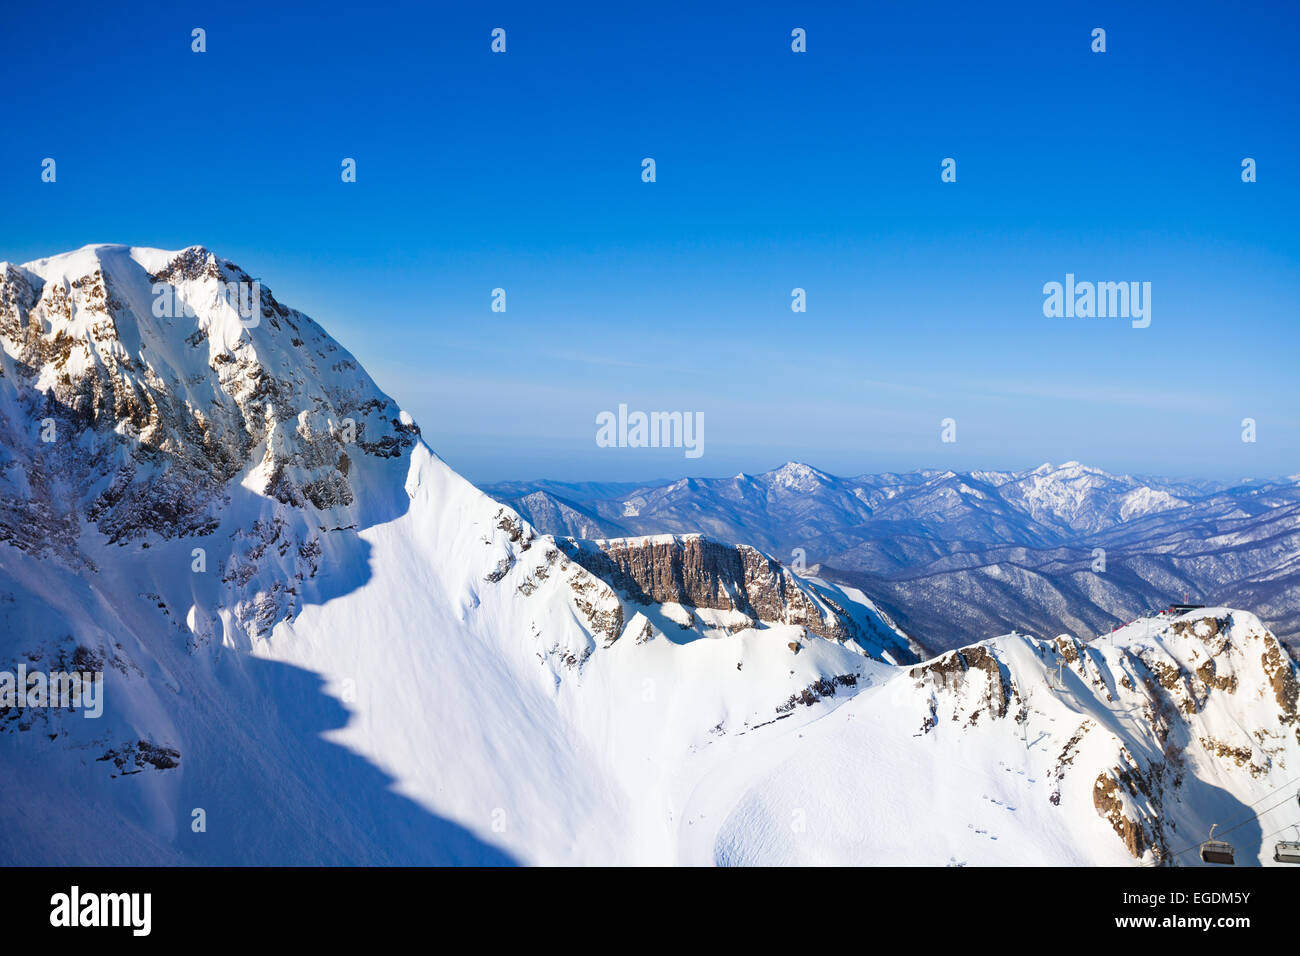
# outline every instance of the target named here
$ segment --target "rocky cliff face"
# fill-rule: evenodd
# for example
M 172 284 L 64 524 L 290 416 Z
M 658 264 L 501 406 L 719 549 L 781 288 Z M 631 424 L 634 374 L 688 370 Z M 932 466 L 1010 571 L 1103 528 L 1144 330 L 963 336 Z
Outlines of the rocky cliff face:
M 419 429 L 379 390 L 353 358 L 307 317 L 278 303 L 272 292 L 234 264 L 198 247 L 172 253 L 115 246 L 96 246 L 22 266 L 0 266 L 0 542 L 75 568 L 95 569 L 105 559 L 99 545 L 108 543 L 134 554 L 172 539 L 193 541 L 197 563 L 212 562 L 227 590 L 222 601 L 253 634 L 265 633 L 301 606 L 303 582 L 315 574 L 324 535 L 394 512 L 390 495 L 362 497 L 355 486 L 358 463 L 399 459 L 413 447 Z M 255 581 L 256 566 L 278 563 L 274 582 Z M 389 481 L 400 488 L 400 472 Z
M 918 727 L 922 736 L 942 732 L 945 726 L 1003 728 L 1030 741 L 1048 723 L 1067 722 L 1056 734 L 1065 738 L 1049 771 L 1052 802 L 1059 804 L 1063 794 L 1091 794 L 1091 810 L 1104 820 L 1135 859 L 1178 864 L 1216 821 L 1223 828 L 1250 816 L 1249 800 L 1233 808 L 1205 793 L 1206 779 L 1236 792 L 1274 797 L 1273 803 L 1295 804 L 1294 788 L 1283 787 L 1300 766 L 1299 668 L 1278 639 L 1251 614 L 1221 609 L 1146 620 L 1088 643 L 1072 639 L 1003 638 L 951 651 L 908 672 L 927 702 Z
M 101 245 L 23 267 L 0 265 L 0 442 L 0 481 L 5 487 L 0 539 L 34 552 L 53 551 L 68 561 L 84 560 L 74 541 L 82 515 L 111 542 L 206 535 L 214 531 L 236 484 L 294 508 L 313 510 L 324 527 L 347 523 L 355 494 L 349 482 L 350 463 L 359 456 L 397 457 L 410 448 L 417 432 L 350 357 L 304 315 L 283 306 L 261 285 L 248 301 L 257 311 L 241 317 L 223 298 L 224 289 L 253 287 L 254 280 L 239 267 L 197 246 L 174 254 Z
M 747 546 L 728 546 L 699 535 L 598 540 L 585 546 L 572 539 L 560 542 L 563 550 L 576 562 L 614 586 L 638 604 L 678 604 L 688 608 L 700 608 L 739 612 L 752 626 L 759 622 L 793 624 L 807 628 L 812 633 L 829 640 L 844 641 L 854 637 L 857 629 L 851 619 L 773 559 Z
M 799 578 L 774 559 L 748 546 L 723 544 L 699 534 L 585 541 L 558 538 L 557 545 L 567 558 L 607 583 L 632 606 L 664 605 L 686 609 L 687 616 L 680 626 L 693 628 L 703 615 L 731 633 L 775 624 L 795 626 L 807 634 L 838 643 L 851 642 L 874 656 L 886 651 L 894 661 L 915 661 L 917 649 L 884 615 L 871 606 L 865 618 L 851 614 L 841 593 L 838 598 L 833 588 Z M 723 612 L 720 617 L 700 614 L 709 611 Z

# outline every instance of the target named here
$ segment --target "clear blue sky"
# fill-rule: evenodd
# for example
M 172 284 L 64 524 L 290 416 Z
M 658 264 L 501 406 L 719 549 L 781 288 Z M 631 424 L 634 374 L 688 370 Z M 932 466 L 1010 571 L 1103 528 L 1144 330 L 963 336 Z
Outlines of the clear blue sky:
M 839 473 L 927 467 L 1017 467 L 1076 458 L 1108 469 L 1229 477 L 1300 472 L 1300 390 L 1295 372 L 1300 335 L 1300 17 L 1294 3 L 977 3 L 886 0 L 851 4 L 469 4 L 247 4 L 23 5 L 7 12 L 0 54 L 7 103 L 0 157 L 0 258 L 19 262 L 100 241 L 170 248 L 202 243 L 261 277 L 281 299 L 318 319 L 419 422 L 433 447 L 472 480 L 536 477 L 620 479 L 765 470 L 793 457 Z M 1123 319 L 1044 319 L 1042 286 L 1070 272 L 1082 279 L 1152 282 L 1152 326 L 1136 331 Z M 595 446 L 595 415 L 617 407 L 704 412 L 705 454 Z M 507 54 L 489 52 L 491 28 L 507 29 Z M 342 157 L 357 158 L 358 183 L 340 182 Z M 808 53 L 790 52 L 791 28 L 807 29 Z M 939 421 L 957 419 L 958 442 L 941 444 Z M 191 28 L 206 28 L 208 53 L 190 52 Z M 940 183 L 942 158 L 957 158 L 958 182 Z M 789 311 L 794 286 L 808 290 L 808 313 Z M 57 159 L 58 182 L 40 183 L 40 161 Z M 507 289 L 508 312 L 489 311 L 492 288 Z M 1255 157 L 1259 182 L 1242 184 L 1239 164 Z M 1258 443 L 1240 441 L 1240 421 L 1258 420 Z M 656 158 L 658 182 L 641 183 L 641 159 Z M 1090 52 L 1090 31 L 1107 29 L 1107 53 Z

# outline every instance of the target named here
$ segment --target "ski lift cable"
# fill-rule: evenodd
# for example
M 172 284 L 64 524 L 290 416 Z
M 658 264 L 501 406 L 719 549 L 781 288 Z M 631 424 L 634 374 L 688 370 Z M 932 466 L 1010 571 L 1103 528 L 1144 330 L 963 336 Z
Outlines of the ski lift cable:
M 1295 784 L 1300 783 L 1300 775 L 1286 782 L 1279 786 L 1272 789 L 1256 800 L 1246 804 L 1247 807 L 1252 807 L 1269 798 L 1274 794 Z
M 1216 834 L 1220 838 L 1256 820 L 1261 816 L 1290 802 L 1292 798 L 1289 794 L 1285 799 L 1274 805 L 1258 812 L 1246 819 Z M 1204 841 L 1198 841 L 1197 843 L 1167 855 L 1164 859 L 1171 859 L 1191 851 L 1199 849 Z M 1155 862 L 1141 865 L 1145 866 L 1156 866 Z
M 1250 823 L 1267 813 L 1290 802 L 1291 798 L 1289 794 L 1285 799 L 1270 807 L 1257 812 L 1252 816 L 1218 833 L 1220 837 Z M 1194 850 L 1199 849 L 1204 841 L 1198 841 L 1197 843 L 1175 852 L 1168 854 L 1166 858 L 1173 858 Z M 1257 804 L 1271 794 L 1253 802 Z M 1143 866 L 1153 866 L 1157 863 L 1150 863 Z M 1282 788 L 1280 787 L 1271 792 L 1275 793 Z M 1284 783 L 1284 787 L 1290 785 Z
M 1259 811 L 1251 817 L 1236 824 L 1220 832 L 1219 835 L 1221 837 L 1257 820 L 1265 814 L 1289 803 L 1292 798 L 1289 796 L 1271 807 Z M 1201 846 L 1198 842 L 1197 847 Z M 1188 852 L 1185 850 L 1180 852 Z
M 1261 839 L 1266 840 L 1279 834 L 1285 831 L 1300 827 L 1300 820 L 1295 823 L 1289 824 L 1278 829 L 1268 834 L 1264 835 Z
M 1273 860 L 1281 863 L 1294 864 L 1300 863 L 1300 842 L 1289 843 L 1285 841 L 1279 841 L 1275 843 Z M 1296 822 L 1281 828 L 1263 837 L 1264 843 L 1292 828 L 1297 831 L 1297 837 L 1300 837 L 1300 819 Z

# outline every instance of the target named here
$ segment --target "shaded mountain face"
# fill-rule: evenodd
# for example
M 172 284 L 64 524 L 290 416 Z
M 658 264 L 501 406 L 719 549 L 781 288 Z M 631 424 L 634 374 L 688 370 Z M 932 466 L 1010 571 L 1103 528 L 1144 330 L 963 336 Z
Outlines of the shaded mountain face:
M 1233 485 L 1113 475 L 1075 463 L 1017 472 L 922 472 L 840 478 L 791 462 L 774 472 L 723 479 L 692 479 L 643 488 L 614 487 L 611 493 L 552 482 L 531 489 L 518 483 L 486 489 L 547 530 L 594 529 L 606 535 L 705 532 L 720 540 L 753 542 L 787 562 L 797 559 L 820 567 L 820 575 L 864 589 L 919 641 L 934 649 L 953 648 L 969 638 L 1020 628 L 1043 634 L 1100 632 L 1188 596 L 1196 603 L 1233 603 L 1254 608 L 1289 643 L 1300 639 L 1300 485 L 1294 479 Z

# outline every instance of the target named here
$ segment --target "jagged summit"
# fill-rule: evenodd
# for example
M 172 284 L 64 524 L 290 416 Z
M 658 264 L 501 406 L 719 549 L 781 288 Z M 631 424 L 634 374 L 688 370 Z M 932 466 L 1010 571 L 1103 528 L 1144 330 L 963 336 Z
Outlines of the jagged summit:
M 830 476 L 804 463 L 790 461 L 776 469 L 765 473 L 759 476 L 773 484 L 794 490 L 806 490 L 819 484 L 831 480 Z
M 98 244 L 0 272 L 0 390 L 6 427 L 0 441 L 17 438 L 0 484 L 10 484 L 9 511 L 0 518 L 0 535 L 40 550 L 51 542 L 67 544 L 82 514 L 113 542 L 139 538 L 149 532 L 171 537 L 214 529 L 233 487 L 243 486 L 287 504 L 320 509 L 325 525 L 356 524 L 353 464 L 362 457 L 395 458 L 411 448 L 418 430 L 348 354 L 309 318 L 282 305 L 244 271 L 198 246 L 176 252 Z M 46 495 L 44 475 L 58 475 L 66 495 Z M 31 445 L 29 429 L 39 425 L 43 440 Z M 52 523 L 62 530 L 45 536 L 39 529 Z

